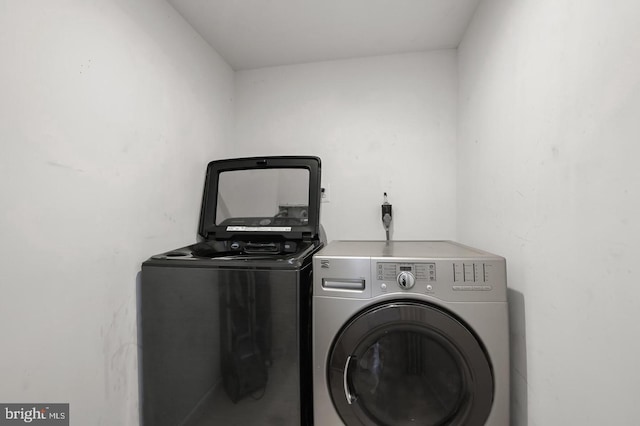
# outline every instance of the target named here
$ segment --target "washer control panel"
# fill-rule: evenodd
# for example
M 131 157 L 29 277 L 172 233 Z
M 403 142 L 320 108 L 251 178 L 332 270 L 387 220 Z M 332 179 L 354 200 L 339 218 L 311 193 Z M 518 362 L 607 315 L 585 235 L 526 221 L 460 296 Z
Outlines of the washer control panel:
M 313 257 L 313 297 L 335 297 L 351 299 L 383 300 L 395 298 L 450 302 L 504 302 L 507 296 L 506 261 L 502 257 L 447 241 L 400 241 L 394 242 L 372 241 L 334 241 Z
M 416 283 L 427 283 L 436 281 L 436 263 L 406 263 L 384 262 L 376 262 L 376 270 L 377 280 L 387 282 L 395 282 L 400 289 L 407 290 L 413 288 Z
M 425 261 L 417 261 L 413 259 L 400 259 L 393 261 L 378 259 L 372 259 L 371 267 L 372 277 L 371 296 L 375 297 L 387 294 L 422 294 L 444 300 L 455 301 L 492 301 L 506 292 L 504 261 L 478 259 L 425 259 Z

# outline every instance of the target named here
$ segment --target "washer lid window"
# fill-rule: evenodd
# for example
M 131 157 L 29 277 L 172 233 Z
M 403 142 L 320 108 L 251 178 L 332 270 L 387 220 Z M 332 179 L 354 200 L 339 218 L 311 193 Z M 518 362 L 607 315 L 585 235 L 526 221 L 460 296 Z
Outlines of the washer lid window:
M 490 412 L 493 399 L 493 379 L 489 360 L 475 337 L 459 320 L 438 308 L 414 302 L 391 302 L 370 308 L 349 322 L 337 337 L 329 356 L 328 379 L 332 401 L 345 424 L 402 426 L 407 425 L 432 425 L 484 424 Z
M 311 156 L 271 156 L 228 159 L 213 161 L 208 164 L 200 216 L 199 233 L 205 240 L 268 240 L 285 239 L 290 240 L 317 239 L 320 232 L 320 195 L 321 163 L 320 158 Z

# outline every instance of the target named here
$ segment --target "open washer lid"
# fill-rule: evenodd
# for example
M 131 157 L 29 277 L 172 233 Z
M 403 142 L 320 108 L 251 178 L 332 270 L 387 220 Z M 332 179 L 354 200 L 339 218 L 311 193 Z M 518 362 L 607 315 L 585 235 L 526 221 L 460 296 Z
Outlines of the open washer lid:
M 222 240 L 229 239 L 248 240 L 265 239 L 310 240 L 318 238 L 319 234 L 321 163 L 320 158 L 311 156 L 271 156 L 230 159 L 213 161 L 208 164 L 199 224 L 199 235 L 206 240 Z

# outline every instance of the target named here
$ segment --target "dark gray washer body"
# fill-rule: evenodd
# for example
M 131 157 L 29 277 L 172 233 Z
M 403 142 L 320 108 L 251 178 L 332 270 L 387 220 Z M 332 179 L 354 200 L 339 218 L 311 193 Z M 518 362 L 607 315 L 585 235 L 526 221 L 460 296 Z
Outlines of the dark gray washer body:
M 250 255 L 215 258 L 196 258 L 188 247 L 152 257 L 143 264 L 140 290 L 142 354 L 142 380 L 141 391 L 143 424 L 151 426 L 176 425 L 269 425 L 296 426 L 309 423 L 311 414 L 310 353 L 310 316 L 311 258 L 323 243 L 315 242 L 299 242 L 296 253 L 275 255 Z

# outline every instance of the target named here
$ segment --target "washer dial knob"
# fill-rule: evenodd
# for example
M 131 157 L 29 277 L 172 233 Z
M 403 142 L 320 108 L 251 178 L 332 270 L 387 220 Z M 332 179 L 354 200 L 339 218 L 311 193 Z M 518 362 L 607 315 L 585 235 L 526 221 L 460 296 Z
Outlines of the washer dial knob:
M 413 274 L 411 272 L 403 271 L 397 277 L 397 282 L 400 287 L 406 290 L 411 289 L 415 284 L 415 278 Z

